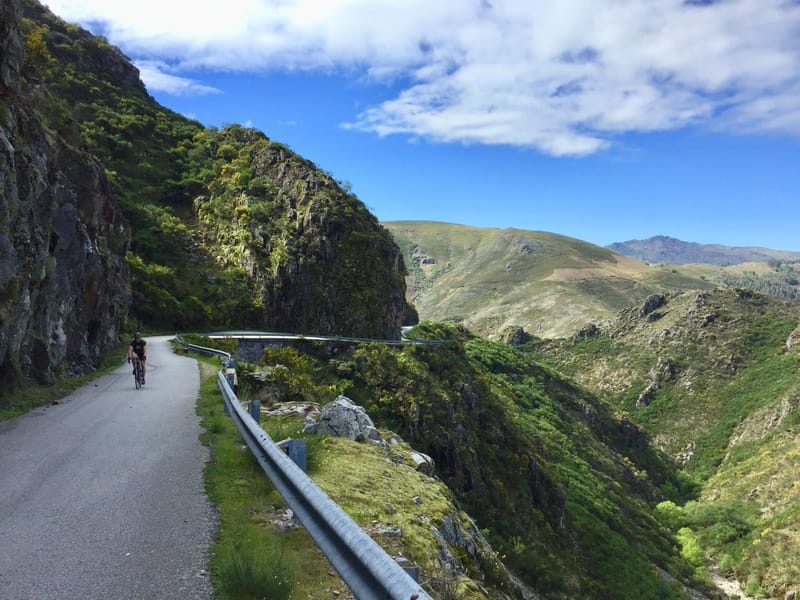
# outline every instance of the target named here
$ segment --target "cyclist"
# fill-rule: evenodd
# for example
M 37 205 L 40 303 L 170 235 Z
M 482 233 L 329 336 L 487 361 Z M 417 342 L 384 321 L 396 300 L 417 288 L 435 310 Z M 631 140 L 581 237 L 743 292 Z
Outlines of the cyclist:
M 146 345 L 146 341 L 142 338 L 141 333 L 137 331 L 134 336 L 134 337 L 129 346 L 127 359 L 129 363 L 136 355 L 140 360 L 142 371 L 142 384 L 145 384 L 146 366 L 146 356 L 147 352 Z

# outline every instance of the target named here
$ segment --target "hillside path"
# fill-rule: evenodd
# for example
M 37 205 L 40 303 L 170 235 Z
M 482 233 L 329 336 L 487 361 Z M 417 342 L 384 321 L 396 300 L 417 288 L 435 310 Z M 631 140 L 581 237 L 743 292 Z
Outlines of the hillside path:
M 165 337 L 148 339 L 147 385 L 137 392 L 127 363 L 80 389 L 59 403 L 0 424 L 0 597 L 18 600 L 157 599 L 178 598 L 209 599 L 214 597 L 206 571 L 208 549 L 214 529 L 215 514 L 204 492 L 203 472 L 209 453 L 199 440 L 201 429 L 195 407 L 199 389 L 199 371 L 196 361 L 173 354 Z

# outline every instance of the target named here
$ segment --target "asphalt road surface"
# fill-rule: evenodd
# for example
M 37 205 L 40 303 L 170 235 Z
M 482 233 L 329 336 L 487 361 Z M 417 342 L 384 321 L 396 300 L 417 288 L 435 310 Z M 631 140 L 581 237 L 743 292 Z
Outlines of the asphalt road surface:
M 208 549 L 214 529 L 214 512 L 205 494 L 202 475 L 209 453 L 199 440 L 201 429 L 195 409 L 199 386 L 199 371 L 196 361 L 173 354 L 165 338 L 148 338 L 147 384 L 137 392 L 128 364 L 78 390 L 62 402 L 0 424 L 0 600 L 91 599 L 210 599 L 214 596 L 206 570 Z

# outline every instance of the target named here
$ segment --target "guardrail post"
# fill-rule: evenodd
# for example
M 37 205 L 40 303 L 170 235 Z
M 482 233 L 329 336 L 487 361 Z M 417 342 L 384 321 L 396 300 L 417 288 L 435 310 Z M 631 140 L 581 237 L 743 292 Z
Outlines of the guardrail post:
M 406 573 L 408 573 L 415 582 L 418 583 L 420 582 L 420 566 L 404 566 L 403 569 Z
M 275 444 L 284 451 L 294 463 L 300 467 L 304 473 L 307 472 L 307 451 L 306 440 L 302 439 L 287 439 Z
M 260 406 L 260 400 L 252 400 L 248 402 L 248 410 L 251 417 L 258 423 L 260 422 L 260 413 L 261 415 Z

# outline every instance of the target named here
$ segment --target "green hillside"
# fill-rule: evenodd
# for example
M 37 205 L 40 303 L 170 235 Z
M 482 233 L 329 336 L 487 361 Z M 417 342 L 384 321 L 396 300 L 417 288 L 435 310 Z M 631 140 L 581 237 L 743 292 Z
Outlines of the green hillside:
M 800 357 L 797 343 L 800 305 L 744 290 L 730 289 L 652 297 L 639 307 L 627 309 L 610 325 L 570 340 L 547 342 L 532 350 L 536 356 L 602 396 L 650 434 L 655 445 L 667 453 L 698 486 L 699 496 L 681 507 L 663 507 L 673 528 L 688 527 L 698 540 L 704 557 L 739 582 L 753 597 L 783 597 L 783 592 L 796 586 L 800 572 L 800 488 L 797 477 L 797 459 L 800 454 Z
M 664 265 L 646 265 L 590 243 L 552 233 L 507 229 L 478 228 L 445 223 L 412 221 L 384 223 L 402 250 L 409 270 L 407 295 L 419 311 L 421 318 L 462 324 L 480 335 L 496 335 L 510 326 L 523 327 L 527 333 L 548 338 L 569 336 L 587 323 L 602 323 L 612 318 L 623 308 L 642 301 L 651 294 L 688 289 L 709 289 L 714 285 L 690 270 Z
M 341 392 L 366 408 L 378 427 L 396 432 L 414 448 L 434 458 L 437 474 L 490 542 L 507 567 L 546 598 L 577 598 L 660 599 L 689 597 L 685 586 L 705 591 L 707 597 L 718 597 L 706 576 L 682 557 L 668 530 L 654 517 L 657 503 L 670 498 L 677 502 L 685 490 L 666 458 L 649 446 L 646 434 L 626 418 L 617 418 L 600 400 L 531 358 L 529 352 L 474 336 L 457 327 L 425 323 L 410 331 L 416 337 L 450 340 L 444 344 L 398 348 L 375 344 L 354 348 L 301 343 L 299 349 L 266 350 L 261 364 L 245 366 L 244 380 L 260 383 L 246 393 L 261 398 L 300 398 L 325 403 Z M 315 478 L 328 482 L 331 495 L 344 503 L 353 502 L 358 492 L 333 485 L 324 470 L 337 469 L 338 460 L 358 461 L 350 453 L 317 472 Z M 467 574 L 482 581 L 491 598 L 503 593 L 503 578 L 496 579 L 484 569 Z M 407 519 L 402 513 L 388 518 L 381 504 L 371 508 L 360 506 L 359 513 L 400 523 Z M 432 505 L 427 513 L 433 525 L 439 526 L 442 517 Z M 406 555 L 420 564 L 430 564 L 430 556 L 411 553 Z M 406 505 L 402 489 L 396 507 Z M 254 371 L 262 374 L 253 378 L 245 373 Z
M 132 233 L 128 262 L 132 276 L 133 300 L 130 316 L 139 324 L 174 329 L 239 326 L 295 331 L 396 337 L 407 315 L 414 315 L 405 305 L 402 256 L 390 237 L 360 200 L 343 189 L 330 175 L 261 132 L 234 124 L 221 130 L 202 126 L 159 105 L 147 92 L 131 62 L 103 39 L 62 21 L 34 0 L 22 0 L 23 16 L 21 26 L 27 47 L 22 95 L 53 134 L 91 152 L 101 162 Z

